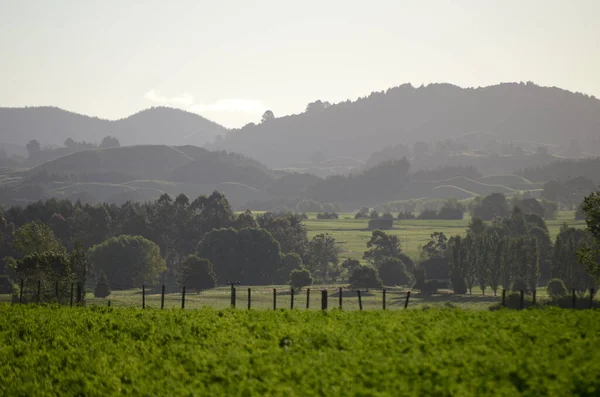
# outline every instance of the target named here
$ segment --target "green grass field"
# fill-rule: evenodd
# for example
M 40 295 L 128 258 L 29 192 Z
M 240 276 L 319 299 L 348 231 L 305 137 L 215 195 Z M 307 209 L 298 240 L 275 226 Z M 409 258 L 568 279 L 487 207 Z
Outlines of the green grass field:
M 362 312 L 253 311 L 204 309 L 199 311 L 98 308 L 65 308 L 2 304 L 0 308 L 0 389 L 5 396 L 107 396 L 111 395 L 168 396 L 528 396 L 598 396 L 600 392 L 600 312 L 593 310 L 575 311 L 556 309 L 513 311 L 463 311 L 458 309 Z
M 305 221 L 309 234 L 309 238 L 321 233 L 329 233 L 334 236 L 341 249 L 341 258 L 347 258 L 361 259 L 372 232 L 368 230 L 368 219 L 354 219 L 354 214 L 344 213 L 336 220 L 317 220 L 315 214 L 309 214 L 309 219 Z M 431 234 L 437 231 L 443 232 L 449 237 L 458 234 L 465 234 L 470 218 L 466 217 L 462 220 L 395 220 L 394 229 L 387 232 L 399 236 L 403 250 L 416 261 L 419 255 L 420 248 L 428 242 Z M 581 228 L 585 228 L 585 221 L 574 221 L 574 212 L 570 211 L 559 212 L 556 219 L 546 221 L 549 229 L 551 239 L 554 241 L 562 224 L 565 222 L 570 226 Z
M 352 214 L 342 214 L 338 220 L 316 220 L 316 214 L 309 214 L 309 219 L 305 221 L 311 237 L 320 233 L 330 233 L 335 237 L 342 250 L 341 255 L 342 259 L 347 257 L 361 259 L 371 234 L 367 227 L 368 220 L 362 219 L 354 220 Z M 396 221 L 395 229 L 388 231 L 399 236 L 403 248 L 415 261 L 418 259 L 420 247 L 428 241 L 430 234 L 436 231 L 442 231 L 448 236 L 464 234 L 470 219 L 464 219 L 460 221 L 432 220 L 408 220 Z M 484 310 L 500 301 L 500 296 L 494 296 L 489 288 L 484 296 L 478 288 L 474 288 L 473 295 L 453 295 L 450 290 L 441 290 L 435 296 L 425 296 L 413 290 L 409 303 L 409 308 L 440 307 L 450 304 L 457 307 Z M 288 285 L 274 285 L 272 286 L 238 286 L 237 291 L 237 306 L 241 308 L 247 307 L 247 288 L 252 287 L 252 307 L 258 309 L 273 309 L 273 288 L 277 290 L 276 304 L 278 308 L 291 308 L 291 297 Z M 337 289 L 343 287 L 343 309 L 348 310 L 359 310 L 359 305 L 356 292 L 347 290 L 347 284 L 313 285 L 311 289 L 309 307 L 316 310 L 321 308 L 321 289 L 329 290 L 329 308 L 339 307 Z M 200 292 L 188 291 L 186 295 L 186 308 L 200 308 L 204 306 L 220 309 L 230 307 L 230 287 L 220 287 Z M 142 301 L 141 289 L 123 291 L 115 291 L 107 298 L 95 299 L 92 294 L 88 295 L 88 304 L 106 306 L 109 299 L 113 306 L 141 307 Z M 576 227 L 585 227 L 585 222 L 573 220 L 573 212 L 560 212 L 557 219 L 546 221 L 553 241 L 563 222 Z M 403 309 L 408 288 L 387 288 L 386 305 L 389 310 Z M 363 310 L 382 310 L 382 291 L 371 291 L 362 295 Z M 175 285 L 167 288 L 165 307 L 181 307 L 181 289 Z M 160 289 L 146 291 L 146 307 L 160 307 Z M 301 309 L 306 307 L 306 289 L 295 293 L 294 306 Z M 537 289 L 537 299 L 541 302 L 548 299 L 544 286 Z

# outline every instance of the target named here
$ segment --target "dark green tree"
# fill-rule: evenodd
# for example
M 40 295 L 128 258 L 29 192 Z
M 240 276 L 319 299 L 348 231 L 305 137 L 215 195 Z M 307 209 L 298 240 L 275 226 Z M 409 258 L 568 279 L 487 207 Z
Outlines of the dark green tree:
M 423 246 L 422 251 L 429 257 L 441 257 L 445 256 L 446 251 L 448 247 L 448 239 L 443 232 L 435 232 L 430 235 L 430 240 Z
M 19 278 L 23 280 L 24 284 L 23 296 L 25 301 L 36 302 L 38 298 L 37 294 L 38 290 L 37 286 L 39 281 L 40 289 L 39 302 L 65 302 L 67 295 L 68 287 L 73 279 L 73 275 L 70 268 L 68 257 L 63 253 L 59 253 L 48 251 L 43 253 L 34 253 L 17 260 L 15 270 Z
M 426 273 L 425 269 L 421 267 L 418 267 L 414 269 L 415 282 L 414 287 L 415 288 L 422 291 L 425 287 L 426 281 Z
M 354 270 L 350 277 L 349 282 L 352 288 L 360 289 L 379 288 L 383 287 L 383 284 L 378 274 L 376 269 L 371 266 L 360 266 Z
M 66 250 L 60 241 L 58 240 L 49 226 L 45 224 L 37 222 L 31 222 L 25 224 L 17 229 L 14 234 L 12 240 L 12 245 L 21 257 L 28 255 L 50 253 L 54 253 L 60 255 L 66 255 Z
M 182 263 L 178 273 L 178 280 L 179 284 L 193 289 L 198 292 L 205 289 L 214 288 L 217 284 L 217 278 L 212 263 L 207 259 L 199 257 L 195 255 L 189 255 Z
M 302 268 L 293 270 L 290 274 L 290 283 L 293 289 L 300 289 L 304 287 L 312 285 L 313 279 L 309 270 L 305 268 Z
M 474 238 L 472 250 L 475 251 L 475 269 L 477 281 L 483 295 L 485 295 L 485 290 L 489 282 L 490 274 L 491 244 L 490 239 L 484 235 Z
M 143 284 L 151 285 L 158 281 L 159 275 L 166 270 L 165 262 L 160 253 L 160 248 L 155 243 L 140 236 L 133 236 L 124 235 L 108 239 L 104 242 L 93 247 L 89 250 L 88 257 L 91 267 L 95 274 L 105 273 L 111 287 L 118 290 L 139 287 Z
M 110 136 L 105 136 L 99 146 L 100 149 L 114 148 L 118 148 L 121 146 L 119 141 L 116 137 Z
M 526 256 L 525 279 L 531 292 L 536 290 L 540 274 L 539 255 L 537 240 L 535 237 L 530 237 L 528 244 L 525 251 Z
M 466 280 L 465 282 L 468 267 L 467 260 L 467 248 L 464 243 L 464 238 L 458 235 L 449 240 L 450 251 L 449 274 L 454 293 L 459 294 L 465 294 L 467 291 Z
M 263 285 L 273 283 L 277 278 L 282 262 L 282 257 L 279 244 L 268 231 L 258 228 L 245 228 L 238 231 L 232 228 L 216 229 L 210 232 L 199 242 L 196 252 L 197 256 L 209 259 L 213 266 L 219 280 L 239 280 L 246 284 Z
M 341 265 L 342 269 L 346 271 L 348 274 L 352 274 L 354 270 L 360 266 L 361 266 L 361 264 L 358 260 L 350 258 L 346 258 L 342 263 Z
M 304 267 L 302 259 L 296 252 L 290 252 L 292 253 L 282 254 L 282 263 L 280 268 L 278 272 L 278 276 L 276 282 L 284 283 L 289 281 L 289 277 L 291 272 Z
M 489 254 L 487 257 L 487 262 L 489 266 L 489 286 L 497 296 L 497 291 L 502 282 L 502 277 L 504 266 L 504 260 L 505 256 L 504 252 L 507 248 L 505 244 L 505 240 L 496 235 L 494 236 L 488 237 L 489 247 Z
M 312 275 L 316 276 L 317 280 L 325 281 L 326 282 L 331 280 L 331 275 L 339 273 L 340 269 L 338 269 L 339 258 L 338 258 L 340 250 L 335 241 L 334 237 L 327 233 L 315 236 L 308 244 L 306 258 L 307 256 L 306 266 L 310 271 Z
M 472 235 L 468 234 L 463 242 L 466 251 L 465 260 L 465 280 L 470 296 L 472 293 L 472 289 L 477 279 L 477 270 L 479 258 L 480 253 L 477 251 L 475 243 L 477 237 L 472 237 Z
M 378 265 L 378 270 L 379 276 L 384 284 L 392 286 L 397 285 L 411 285 L 412 281 L 410 275 L 407 271 L 405 264 L 398 258 L 389 257 L 381 260 Z
M 507 216 L 509 213 L 508 203 L 505 196 L 501 193 L 493 193 L 487 196 L 482 199 L 480 204 L 474 211 L 474 216 L 478 217 L 484 220 L 490 221 L 497 217 L 503 218 Z
M 587 229 L 594 238 L 594 242 L 580 248 L 578 252 L 579 261 L 594 280 L 596 284 L 600 284 L 600 192 L 595 192 L 584 198 L 581 208 L 587 224 Z
M 289 213 L 281 214 L 265 213 L 257 216 L 258 226 L 269 231 L 280 244 L 282 252 L 287 253 L 294 252 L 301 256 L 305 256 L 305 251 L 308 244 L 308 237 L 307 230 L 300 215 Z
M 374 230 L 370 239 L 367 243 L 368 250 L 364 252 L 363 258 L 374 264 L 384 258 L 391 257 L 397 257 L 402 252 L 398 236 L 386 233 L 380 230 Z

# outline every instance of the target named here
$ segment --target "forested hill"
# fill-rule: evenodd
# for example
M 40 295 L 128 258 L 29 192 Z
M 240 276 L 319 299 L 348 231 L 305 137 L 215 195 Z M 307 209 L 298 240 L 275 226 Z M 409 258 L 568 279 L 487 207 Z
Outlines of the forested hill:
M 123 119 L 113 121 L 78 114 L 54 107 L 29 107 L 27 108 L 0 108 L 0 137 L 6 142 L 24 145 L 32 139 L 36 139 L 43 144 L 62 144 L 68 137 L 78 141 L 94 142 L 99 143 L 105 136 L 110 135 L 117 137 L 122 145 L 151 144 L 186 145 L 194 145 L 201 146 L 212 140 L 218 135 L 223 135 L 226 129 L 220 125 L 198 115 L 177 109 L 162 107 L 151 108 L 140 112 Z
M 305 113 L 266 120 L 258 125 L 250 124 L 240 129 L 228 131 L 226 139 L 210 147 L 244 154 L 272 166 L 280 166 L 308 160 L 317 152 L 322 152 L 326 158 L 349 157 L 366 160 L 370 154 L 385 147 L 404 143 L 408 144 L 454 138 L 475 132 L 487 133 L 500 141 L 521 141 L 566 146 L 574 138 L 581 148 L 592 153 L 600 151 L 600 101 L 595 98 L 557 88 L 541 87 L 531 83 L 506 83 L 482 88 L 462 88 L 448 84 L 436 84 L 415 88 L 408 84 L 371 94 L 367 97 L 332 105 L 319 101 L 309 105 Z

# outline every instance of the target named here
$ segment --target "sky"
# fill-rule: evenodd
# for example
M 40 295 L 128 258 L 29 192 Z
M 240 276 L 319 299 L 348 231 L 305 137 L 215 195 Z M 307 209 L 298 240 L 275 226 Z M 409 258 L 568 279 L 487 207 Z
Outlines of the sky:
M 319 99 L 337 103 L 410 82 L 415 86 L 443 81 L 465 87 L 487 86 L 502 82 L 531 81 L 600 97 L 600 1 L 596 0 L 422 0 L 418 1 L 258 0 L 253 1 L 203 0 L 0 0 L 0 107 L 55 106 L 75 112 L 110 119 L 122 118 L 151 106 L 171 106 L 194 112 L 229 127 L 239 127 L 249 122 L 259 122 L 263 112 L 269 108 L 277 116 L 303 112 L 307 104 Z

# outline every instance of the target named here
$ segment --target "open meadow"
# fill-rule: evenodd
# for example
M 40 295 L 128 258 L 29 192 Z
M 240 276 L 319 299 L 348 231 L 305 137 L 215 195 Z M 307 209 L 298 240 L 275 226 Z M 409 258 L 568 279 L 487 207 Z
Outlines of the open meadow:
M 368 230 L 368 219 L 354 219 L 354 213 L 341 213 L 338 219 L 316 219 L 316 214 L 309 214 L 309 219 L 304 221 L 308 229 L 309 239 L 320 233 L 329 233 L 335 238 L 341 249 L 340 258 L 346 258 L 361 259 L 372 232 Z M 432 233 L 437 232 L 442 232 L 448 237 L 459 234 L 463 236 L 470 221 L 470 216 L 466 215 L 463 220 L 421 220 L 417 219 L 407 220 L 395 220 L 393 229 L 385 232 L 398 236 L 403 250 L 414 260 L 418 260 L 420 248 L 428 242 Z M 585 228 L 585 221 L 575 220 L 573 211 L 560 211 L 555 219 L 545 220 L 549 230 L 550 238 L 554 241 L 562 225 L 566 222 L 569 227 Z
M 218 396 L 421 396 L 425 395 L 496 396 L 597 396 L 600 391 L 600 312 L 595 310 L 576 311 L 557 309 L 514 311 L 465 311 L 457 309 L 352 312 L 335 310 L 326 312 L 245 310 L 145 310 L 129 308 L 70 308 L 1 304 L 0 309 L 0 388 L 2 395 L 75 396 L 139 395 Z

